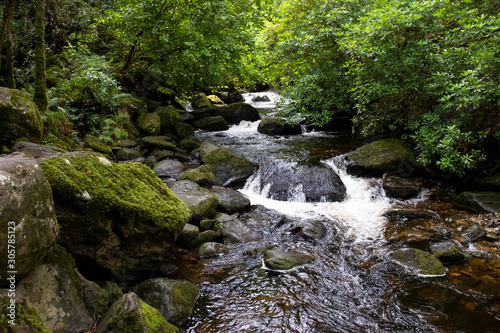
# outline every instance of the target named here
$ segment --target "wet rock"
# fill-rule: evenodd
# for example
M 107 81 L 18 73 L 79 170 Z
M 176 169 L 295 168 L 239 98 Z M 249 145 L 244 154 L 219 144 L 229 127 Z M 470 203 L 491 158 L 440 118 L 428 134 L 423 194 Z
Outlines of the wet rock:
M 404 241 L 406 243 L 427 242 L 431 239 L 433 235 L 429 232 L 424 231 L 422 230 L 408 229 L 400 232 L 396 235 L 395 239 Z
M 199 234 L 200 232 L 198 227 L 194 225 L 187 223 L 186 223 L 183 229 L 179 235 L 176 241 L 176 244 L 181 247 L 185 248 L 189 248 L 189 244 L 191 244 L 196 238 Z
M 180 147 L 190 152 L 191 151 L 192 151 L 199 148 L 201 146 L 200 142 L 199 142 L 196 140 L 185 138 L 187 139 L 183 139 L 179 144 Z
M 195 183 L 187 180 L 182 180 L 169 184 L 169 186 L 172 191 L 188 208 L 191 211 L 192 217 L 191 221 L 195 222 L 214 215 L 219 202 L 218 197 L 207 189 L 201 187 Z
M 140 151 L 134 149 L 126 148 L 122 148 L 118 150 L 115 155 L 118 160 L 126 161 L 127 160 L 133 160 L 141 157 L 141 155 Z
M 244 254 L 251 257 L 256 258 L 260 256 L 266 252 L 266 251 L 274 249 L 275 248 L 279 246 L 275 244 L 271 244 L 269 245 L 263 246 L 255 248 L 252 248 L 244 252 Z
M 233 103 L 225 107 L 220 109 L 220 115 L 225 119 L 227 123 L 232 124 L 237 124 L 243 121 L 256 121 L 260 119 L 259 111 L 249 104 L 245 103 Z
M 292 135 L 301 134 L 303 129 L 298 125 L 289 125 L 283 120 L 277 118 L 271 117 L 264 117 L 259 124 L 257 130 L 260 133 L 271 135 Z
M 457 196 L 455 200 L 455 204 L 460 208 L 472 213 L 500 213 L 500 192 L 462 192 Z
M 441 242 L 430 245 L 430 249 L 431 253 L 445 265 L 450 264 L 460 264 L 466 261 L 467 257 L 465 253 L 461 251 L 455 243 L 450 241 L 444 241 L 446 242 Z
M 216 95 L 210 95 L 206 97 L 211 101 L 212 106 L 216 107 L 220 107 L 225 105 L 223 101 Z
M 180 325 L 187 320 L 193 310 L 199 295 L 199 290 L 196 286 L 189 282 L 184 280 L 175 280 L 164 278 L 155 278 L 147 280 L 132 288 L 137 295 L 148 304 L 159 310 L 165 319 L 176 325 Z
M 439 260 L 429 253 L 418 249 L 410 248 L 404 248 L 394 251 L 391 257 L 391 261 L 404 267 L 411 273 L 419 276 L 428 277 L 437 277 L 446 275 L 446 270 L 442 263 Z
M 219 116 L 214 116 L 210 117 L 202 118 L 193 122 L 192 125 L 196 128 L 207 131 L 224 131 L 229 129 L 229 126 L 223 117 L 218 115 Z
M 19 141 L 14 145 L 13 150 L 15 152 L 22 152 L 26 154 L 24 155 L 30 156 L 35 159 L 45 158 L 50 157 L 56 156 L 62 153 L 67 153 L 64 149 L 58 147 L 39 144 L 23 141 Z
M 111 147 L 106 144 L 103 142 L 98 138 L 92 135 L 88 134 L 87 134 L 84 139 L 85 147 L 90 148 L 96 152 L 102 153 L 105 154 L 111 154 L 112 152 Z
M 294 251 L 269 250 L 264 253 L 264 264 L 267 268 L 275 270 L 289 270 L 298 266 L 306 265 L 305 264 L 314 260 L 314 257 L 306 254 Z
M 245 196 L 239 192 L 231 189 L 219 186 L 212 186 L 211 191 L 217 195 L 219 199 L 218 211 L 229 214 L 233 214 L 239 212 L 249 209 L 251 204 L 249 199 Z
M 137 129 L 142 133 L 146 135 L 151 135 L 155 136 L 161 133 L 161 119 L 159 114 L 155 113 L 146 113 L 139 116 L 136 122 Z
M 491 242 L 495 242 L 500 240 L 500 236 L 493 232 L 489 232 L 485 234 L 485 239 Z
M 201 245 L 198 250 L 198 254 L 200 258 L 206 258 L 215 257 L 229 252 L 229 248 L 224 244 L 215 242 L 208 242 Z
M 180 177 L 185 168 L 183 164 L 180 162 L 176 160 L 169 159 L 165 159 L 161 161 L 160 161 L 153 169 L 156 175 L 161 178 L 171 178 L 176 179 Z
M 182 121 L 181 117 L 179 113 L 174 106 L 170 105 L 168 106 L 162 106 L 156 109 L 154 113 L 158 114 L 160 119 L 161 129 L 160 133 L 171 133 L 176 125 L 176 123 Z
M 414 174 L 417 168 L 417 163 L 410 149 L 403 143 L 396 139 L 384 139 L 367 144 L 355 150 L 347 155 L 348 160 L 352 162 L 347 168 L 347 172 L 356 176 L 379 177 L 386 173 L 402 177 L 409 177 Z
M 235 217 L 224 213 L 220 213 L 216 215 L 214 229 L 219 237 L 221 237 L 224 239 L 224 243 L 242 243 L 260 240 L 262 238 L 262 234 L 252 229 Z
M 134 140 L 128 139 L 125 139 L 121 140 L 115 141 L 113 145 L 117 147 L 126 148 L 133 148 L 137 146 L 137 142 Z
M 339 176 L 330 168 L 320 163 L 315 163 L 311 165 L 304 165 L 296 163 L 288 163 L 277 161 L 261 160 L 258 176 L 260 179 L 260 191 L 265 187 L 268 188 L 269 197 L 276 200 L 286 201 L 319 202 L 333 202 L 342 201 L 346 195 L 346 188 Z
M 164 150 L 176 151 L 175 145 L 170 141 L 170 137 L 166 136 L 146 136 L 148 137 L 143 137 L 138 140 L 139 143 L 147 148 L 151 150 L 157 149 Z
M 190 137 L 194 137 L 195 133 L 193 126 L 189 124 L 181 122 L 177 122 L 174 127 L 173 132 L 176 136 L 178 138 L 181 140 Z
M 24 137 L 33 142 L 40 142 L 43 134 L 43 125 L 40 113 L 35 105 L 24 93 L 19 90 L 0 87 L 0 146 L 9 146 L 16 140 Z
M 179 180 L 188 180 L 193 182 L 203 187 L 212 185 L 217 182 L 214 172 L 215 167 L 208 165 L 203 165 L 195 169 L 189 170 L 185 172 L 180 176 Z
M 484 228 L 477 224 L 474 224 L 470 226 L 465 228 L 460 234 L 462 237 L 466 239 L 469 243 L 473 243 L 478 241 L 482 239 L 485 235 L 485 231 Z
M 200 221 L 200 230 L 202 230 L 203 231 L 212 229 L 215 223 L 215 221 L 214 219 L 206 218 Z
M 0 228 L 0 250 L 3 258 L 0 262 L 0 286 L 8 284 L 7 278 L 8 264 L 7 258 L 9 241 L 15 234 L 15 266 L 18 279 L 30 272 L 44 257 L 58 237 L 58 228 L 55 208 L 49 183 L 35 159 L 29 158 L 22 153 L 14 153 L 0 157 L 0 217 L 1 221 Z
M 115 164 L 104 158 L 93 156 L 53 157 L 40 164 L 50 183 L 61 229 L 61 242 L 81 265 L 83 273 L 87 276 L 110 274 L 121 276 L 124 280 L 133 279 L 144 274 L 150 274 L 168 255 L 176 237 L 190 216 L 188 208 L 161 181 L 150 168 L 141 164 L 133 163 Z
M 267 95 L 263 95 L 261 96 L 257 95 L 257 96 L 252 97 L 251 101 L 254 102 L 270 102 L 270 100 L 268 96 Z
M 217 181 L 215 184 L 225 186 L 239 186 L 244 185 L 246 179 L 254 173 L 255 168 L 255 164 L 246 159 L 237 156 L 225 149 L 216 146 L 208 142 L 203 142 L 199 152 L 200 154 L 200 159 L 202 163 L 211 165 L 214 169 L 214 173 Z
M 321 239 L 325 237 L 327 232 L 327 229 L 323 223 L 318 221 L 305 220 L 307 221 L 302 221 L 297 224 L 292 226 L 291 233 L 303 238 L 312 240 L 317 239 Z
M 178 328 L 168 322 L 157 309 L 152 307 L 143 301 L 133 292 L 129 292 L 123 296 L 110 307 L 97 326 L 96 333 L 106 333 L 110 332 L 117 333 L 131 333 L 135 332 L 154 333 L 179 333 Z
M 384 180 L 383 188 L 387 196 L 390 197 L 400 199 L 407 199 L 414 198 L 418 196 L 422 189 L 422 179 L 407 178 L 403 178 L 399 177 L 389 176 Z
M 393 210 L 383 214 L 383 216 L 388 218 L 392 220 L 404 220 L 425 219 L 432 219 L 438 217 L 436 216 L 426 212 L 421 211 L 403 210 Z

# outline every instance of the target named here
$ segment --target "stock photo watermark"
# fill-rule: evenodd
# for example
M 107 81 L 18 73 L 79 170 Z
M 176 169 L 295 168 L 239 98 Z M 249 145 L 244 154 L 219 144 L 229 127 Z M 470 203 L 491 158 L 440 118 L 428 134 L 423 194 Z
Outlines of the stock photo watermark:
M 9 302 L 7 306 L 7 314 L 8 319 L 7 321 L 9 325 L 14 326 L 16 317 L 16 278 L 17 274 L 16 267 L 16 235 L 15 231 L 16 223 L 10 220 L 7 225 L 7 264 L 6 279 L 8 283 L 8 294 Z

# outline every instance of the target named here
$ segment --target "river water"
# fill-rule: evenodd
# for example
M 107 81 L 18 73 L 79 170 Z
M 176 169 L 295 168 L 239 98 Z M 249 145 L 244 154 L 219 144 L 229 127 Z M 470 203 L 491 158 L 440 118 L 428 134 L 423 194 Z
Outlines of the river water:
M 412 276 L 390 262 L 389 254 L 396 249 L 409 246 L 393 235 L 409 228 L 420 229 L 420 223 L 432 224 L 432 228 L 443 227 L 451 220 L 463 217 L 448 204 L 430 199 L 423 192 L 419 198 L 405 201 L 386 198 L 379 179 L 362 179 L 346 174 L 343 154 L 358 147 L 362 144 L 345 134 L 316 132 L 286 137 L 273 137 L 257 133 L 258 122 L 243 122 L 224 132 L 198 133 L 201 140 L 208 140 L 252 161 L 270 166 L 282 164 L 292 164 L 313 158 L 336 171 L 346 186 L 348 196 L 341 202 L 306 203 L 299 187 L 291 193 L 288 201 L 273 200 L 259 182 L 259 170 L 240 191 L 250 199 L 253 206 L 252 211 L 241 215 L 240 219 L 265 236 L 260 241 L 230 245 L 231 252 L 218 258 L 198 259 L 195 252 L 179 256 L 177 278 L 184 278 L 198 285 L 201 294 L 192 317 L 184 328 L 185 332 L 456 332 L 500 332 L 500 274 L 498 257 L 471 258 L 466 265 L 448 266 L 447 276 L 442 278 L 428 278 Z M 309 264 L 284 273 L 278 273 L 264 268 L 260 248 L 266 247 L 303 252 L 316 258 Z M 294 222 L 305 220 L 321 221 L 328 229 L 326 236 L 318 240 L 306 240 L 289 232 Z M 436 216 L 434 220 L 410 222 L 406 225 L 398 225 L 384 217 L 384 213 L 394 209 L 414 209 L 423 210 Z M 254 104 L 259 108 L 269 109 L 274 106 L 272 102 Z M 271 101 L 278 96 L 270 93 Z

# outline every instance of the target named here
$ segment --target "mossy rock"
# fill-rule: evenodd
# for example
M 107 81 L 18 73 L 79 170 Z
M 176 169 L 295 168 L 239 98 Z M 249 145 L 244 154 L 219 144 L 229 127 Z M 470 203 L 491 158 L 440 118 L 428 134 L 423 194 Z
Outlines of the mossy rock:
M 193 182 L 203 187 L 205 187 L 216 183 L 217 180 L 214 174 L 214 167 L 209 165 L 203 165 L 199 167 L 185 172 L 179 177 L 179 180 L 188 180 Z
M 41 166 L 51 185 L 62 233 L 61 241 L 72 255 L 88 269 L 90 274 L 94 271 L 106 271 L 110 273 L 121 275 L 126 279 L 149 273 L 156 268 L 167 255 L 178 234 L 190 216 L 188 208 L 161 181 L 150 168 L 139 163 L 114 164 L 102 157 L 90 156 L 82 156 L 48 158 Z
M 183 248 L 190 248 L 189 246 L 196 238 L 200 233 L 199 229 L 197 226 L 187 223 L 184 227 L 184 228 L 179 235 L 176 242 L 177 245 Z
M 166 104 L 170 101 L 175 101 L 176 94 L 175 94 L 174 90 L 171 89 L 167 87 L 162 86 L 158 86 L 156 90 L 156 92 L 158 96 L 162 103 Z
M 207 131 L 224 131 L 229 129 L 229 125 L 228 124 L 222 116 L 217 115 L 217 116 L 202 118 L 194 122 L 193 123 L 192 125 L 196 128 Z
M 140 132 L 141 132 L 146 135 L 156 135 L 160 134 L 161 130 L 161 119 L 159 114 L 155 113 L 146 113 L 139 116 L 136 122 L 136 125 Z
M 108 281 L 104 281 L 99 283 L 100 287 L 105 291 L 108 297 L 108 308 L 115 302 L 122 297 L 124 293 L 118 284 L 114 282 Z
M 500 213 L 500 192 L 485 191 L 481 192 L 463 192 L 458 195 L 455 200 L 456 206 L 469 212 L 478 214 L 485 213 Z
M 207 98 L 211 103 L 212 106 L 216 107 L 220 107 L 225 105 L 225 103 L 216 95 L 211 95 L 207 96 Z
M 402 142 L 396 139 L 383 139 L 365 145 L 348 154 L 347 157 L 353 163 L 348 165 L 347 170 L 351 175 L 376 177 L 381 176 L 385 173 L 402 177 L 410 177 L 417 171 L 418 166 L 414 157 L 410 149 Z
M 146 136 L 146 137 L 139 138 L 138 143 L 146 147 L 146 148 L 154 150 L 155 149 L 166 150 L 175 151 L 177 150 L 175 146 L 172 142 L 172 138 L 168 136 Z
M 221 115 L 228 123 L 233 124 L 237 124 L 243 121 L 256 121 L 260 119 L 260 115 L 258 110 L 251 105 L 250 104 L 238 102 L 239 103 L 234 103 L 229 105 L 221 110 Z
M 107 154 L 112 154 L 112 150 L 110 146 L 109 146 L 103 142 L 98 138 L 90 134 L 87 134 L 84 139 L 85 147 L 90 148 L 95 151 L 100 153 Z
M 191 139 L 183 139 L 179 144 L 179 146 L 189 152 L 190 152 L 197 149 L 201 146 L 201 143 L 199 141 Z
M 196 110 L 197 109 L 208 108 L 212 107 L 212 105 L 210 101 L 204 93 L 196 93 L 190 100 L 191 104 L 193 109 Z
M 116 153 L 115 155 L 118 160 L 126 161 L 129 160 L 133 160 L 142 156 L 140 152 L 137 150 L 129 148 L 120 148 Z
M 211 217 L 216 213 L 216 209 L 219 203 L 219 200 L 217 196 L 208 190 L 200 186 L 193 182 L 187 180 L 183 180 L 172 183 L 168 185 L 173 192 L 189 209 L 192 215 L 192 221 L 195 222 L 199 221 L 206 217 Z
M 289 270 L 294 268 L 305 264 L 314 260 L 313 256 L 294 251 L 269 250 L 264 253 L 264 265 L 269 269 L 282 271 L 283 270 Z
M 25 332 L 34 333 L 52 333 L 52 331 L 47 328 L 34 308 L 28 305 L 26 302 L 19 299 L 15 299 L 15 303 L 11 303 L 12 298 L 8 297 L 8 289 L 0 290 L 0 333 L 21 333 Z
M 148 107 L 147 103 L 140 99 L 132 97 L 121 97 L 116 99 L 116 101 L 120 107 L 120 112 L 127 114 L 132 120 L 136 120 L 139 116 L 148 112 Z
M 145 99 L 144 102 L 146 103 L 148 112 L 152 113 L 156 110 L 161 106 L 161 102 L 156 101 L 148 99 Z
M 180 140 L 190 137 L 194 137 L 195 133 L 193 126 L 189 124 L 179 122 L 175 124 L 173 132 Z
M 130 121 L 125 121 L 123 125 L 123 127 L 127 132 L 127 138 L 132 140 L 136 140 L 140 135 L 140 132 L 134 124 Z
M 202 258 L 207 258 L 216 257 L 229 252 L 229 249 L 225 244 L 213 242 L 207 242 L 203 244 L 202 244 L 198 250 L 198 255 Z
M 22 152 L 31 157 L 35 159 L 45 158 L 59 155 L 59 154 L 68 152 L 67 150 L 54 146 L 45 145 L 39 144 L 23 141 L 17 141 L 13 148 L 13 151 L 18 152 Z
M 176 123 L 181 121 L 182 120 L 180 115 L 176 108 L 172 106 L 163 106 L 154 111 L 154 112 L 160 116 L 161 128 L 161 133 L 168 133 L 172 132 L 174 128 Z
M 500 174 L 497 174 L 493 175 L 477 179 L 476 180 L 476 187 L 482 190 L 496 191 L 500 191 Z
M 159 311 L 143 301 L 134 292 L 129 292 L 123 296 L 113 304 L 100 321 L 97 327 L 96 333 L 134 333 L 138 332 L 145 333 L 179 333 L 178 328 L 168 322 Z
M 40 113 L 35 105 L 24 93 L 19 90 L 0 87 L 0 146 L 10 146 L 18 139 L 23 137 L 27 138 L 27 141 L 39 143 L 41 141 L 43 133 L 43 123 Z
M 429 253 L 418 249 L 410 248 L 405 248 L 394 251 L 391 257 L 391 261 L 405 267 L 410 273 L 424 277 L 438 277 L 446 275 L 446 270 L 442 263 L 439 260 Z
M 260 133 L 271 135 L 294 135 L 301 134 L 303 129 L 298 125 L 294 125 L 294 126 L 287 124 L 284 120 L 273 117 L 264 117 L 259 124 L 257 130 Z
M 466 254 L 460 250 L 456 244 L 450 241 L 444 241 L 446 242 L 441 242 L 433 244 L 430 247 L 431 253 L 444 264 L 460 264 L 466 262 L 467 258 Z

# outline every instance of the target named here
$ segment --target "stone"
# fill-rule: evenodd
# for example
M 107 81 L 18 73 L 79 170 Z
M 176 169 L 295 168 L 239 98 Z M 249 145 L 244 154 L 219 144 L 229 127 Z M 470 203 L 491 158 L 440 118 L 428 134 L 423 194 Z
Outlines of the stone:
M 482 239 L 485 235 L 485 231 L 483 227 L 477 224 L 472 224 L 464 229 L 460 234 L 462 237 L 466 239 L 469 243 L 473 243 L 478 241 Z
M 270 102 L 270 100 L 268 96 L 267 95 L 263 95 L 261 96 L 257 95 L 257 96 L 252 97 L 251 101 L 254 102 Z
M 321 239 L 325 237 L 327 233 L 327 229 L 323 223 L 319 221 L 305 220 L 293 225 L 291 229 L 291 233 L 296 235 L 305 239 L 314 240 Z
M 482 190 L 493 191 L 500 191 L 500 174 L 495 174 L 493 175 L 484 177 L 477 179 L 476 180 L 476 187 Z
M 41 116 L 39 111 L 35 105 L 23 92 L 19 90 L 0 87 L 0 146 L 11 146 L 13 142 L 21 138 L 26 138 L 31 142 L 40 143 L 43 133 L 43 125 Z
M 179 113 L 175 107 L 171 105 L 167 106 L 162 106 L 155 110 L 155 113 L 159 115 L 160 119 L 161 127 L 161 133 L 171 133 L 176 125 L 176 123 L 181 121 L 181 117 Z
M 409 220 L 422 219 L 432 219 L 438 217 L 438 216 L 433 215 L 423 211 L 405 210 L 393 210 L 386 212 L 382 215 L 392 220 L 405 221 Z
M 215 223 L 215 220 L 211 218 L 205 218 L 200 221 L 199 226 L 200 230 L 202 230 L 203 231 L 212 229 Z
M 437 243 L 431 245 L 430 248 L 431 253 L 445 265 L 452 264 L 459 264 L 463 263 L 468 259 L 465 253 L 461 251 L 455 243 L 451 241 L 445 241 Z
M 0 262 L 0 286 L 4 286 L 9 282 L 5 279 L 8 269 L 8 259 L 15 259 L 15 265 L 16 275 L 18 279 L 29 273 L 44 257 L 58 237 L 58 228 L 55 208 L 49 183 L 36 160 L 29 158 L 22 153 L 13 153 L 13 154 L 0 157 L 0 249 L 3 258 Z M 9 258 L 8 253 L 9 240 L 15 241 L 15 258 Z
M 260 133 L 271 135 L 294 135 L 301 134 L 303 129 L 298 125 L 292 125 L 288 124 L 283 120 L 273 117 L 264 117 L 259 124 L 257 130 Z
M 148 304 L 159 310 L 165 319 L 176 325 L 180 325 L 184 323 L 191 314 L 193 310 L 199 295 L 199 289 L 193 284 L 184 280 L 175 280 L 164 278 L 155 278 L 147 280 L 132 288 L 132 290 Z
M 224 254 L 229 252 L 229 248 L 224 244 L 215 242 L 206 242 L 200 246 L 198 250 L 198 254 L 200 258 L 207 258 L 216 257 Z
M 264 265 L 269 269 L 281 271 L 284 271 L 292 269 L 296 267 L 304 265 L 314 260 L 314 258 L 310 255 L 294 251 L 271 250 L 267 250 L 264 254 Z
M 193 182 L 203 187 L 212 185 L 217 182 L 214 172 L 214 167 L 209 165 L 203 165 L 199 167 L 185 172 L 179 177 L 179 180 L 188 180 Z
M 193 122 L 192 124 L 195 128 L 207 131 L 224 131 L 229 129 L 229 126 L 222 116 L 217 115 L 217 116 L 202 118 Z
M 129 160 L 133 160 L 142 156 L 140 152 L 140 151 L 134 149 L 128 148 L 120 148 L 116 153 L 115 155 L 118 160 L 126 161 Z
M 109 308 L 105 315 L 101 319 L 97 327 L 96 333 L 133 333 L 137 332 L 146 333 L 179 333 L 178 328 L 167 321 L 158 310 L 143 301 L 133 292 L 125 294 Z
M 84 138 L 85 147 L 90 148 L 96 152 L 102 153 L 105 154 L 111 154 L 112 152 L 111 147 L 106 144 L 99 139 L 99 138 L 94 136 L 90 134 L 87 134 Z
M 255 164 L 246 159 L 237 156 L 225 149 L 216 146 L 208 142 L 203 142 L 199 150 L 201 162 L 213 166 L 216 179 L 216 185 L 229 186 L 241 186 L 245 184 L 247 178 L 251 176 L 254 172 L 256 167 Z
M 78 273 L 80 278 L 83 296 L 84 303 L 88 313 L 93 318 L 102 317 L 105 313 L 109 307 L 108 300 L 108 292 L 102 288 L 96 283 L 85 279 Z
M 140 99 L 132 97 L 121 97 L 114 100 L 119 104 L 120 112 L 128 115 L 132 120 L 136 120 L 140 115 L 148 112 L 148 106 L 146 102 Z
M 438 277 L 446 275 L 446 270 L 442 263 L 435 257 L 429 253 L 418 249 L 410 248 L 403 248 L 393 252 L 391 256 L 391 261 L 404 267 L 412 274 L 424 277 Z
M 223 108 L 220 108 L 220 115 L 225 119 L 227 123 L 232 124 L 237 124 L 243 121 L 256 121 L 260 119 L 260 115 L 257 109 L 251 105 L 246 103 L 237 102 L 239 103 L 233 103 Z
M 152 135 L 154 136 L 160 134 L 161 130 L 161 119 L 159 114 L 155 113 L 144 113 L 137 118 L 136 124 L 137 128 L 141 132 L 146 135 Z
M 107 296 L 107 300 L 108 308 L 121 297 L 122 297 L 124 293 L 117 283 L 106 280 L 100 283 L 100 287 L 106 292 Z
M 187 139 L 183 139 L 179 144 L 179 146 L 189 152 L 190 152 L 201 147 L 201 143 L 197 140 L 186 138 Z
M 216 107 L 220 107 L 225 105 L 223 101 L 216 95 L 211 95 L 207 96 L 207 97 L 209 101 L 210 101 L 212 106 Z
M 410 149 L 402 142 L 396 139 L 383 139 L 367 144 L 355 150 L 347 155 L 348 160 L 353 162 L 347 166 L 347 172 L 356 176 L 375 177 L 379 177 L 386 173 L 401 177 L 410 177 L 417 171 L 418 167 L 417 163 Z
M 176 243 L 179 247 L 186 248 L 191 248 L 191 244 L 195 241 L 196 237 L 200 234 L 200 231 L 198 227 L 194 225 L 186 223 L 184 227 L 176 241 Z
M 219 202 L 218 211 L 229 214 L 233 214 L 239 212 L 244 211 L 249 209 L 251 204 L 250 200 L 245 196 L 239 192 L 232 189 L 219 186 L 213 186 L 210 190 L 218 196 Z
M 180 162 L 176 160 L 169 159 L 165 159 L 161 161 L 160 161 L 153 169 L 156 175 L 161 178 L 164 177 L 176 179 L 182 174 L 185 168 L 183 164 Z
M 9 289 L 0 289 L 0 332 L 5 333 L 53 333 L 45 325 L 35 309 L 27 304 L 25 300 L 21 300 L 18 296 L 15 300 L 14 304 L 10 303 L 12 299 L 9 295 Z M 12 325 L 13 322 L 16 325 Z
M 205 108 L 209 108 L 213 106 L 212 105 L 210 101 L 204 93 L 197 93 L 192 97 L 190 101 L 193 109 L 194 110 Z
M 383 183 L 383 188 L 387 196 L 393 198 L 402 199 L 404 200 L 414 198 L 418 196 L 422 189 L 422 180 L 413 178 L 405 178 L 392 176 L 388 176 Z
M 126 280 L 132 280 L 143 275 L 150 274 L 165 259 L 177 236 L 191 216 L 189 210 L 147 166 L 136 163 L 115 164 L 102 157 L 90 156 L 64 157 L 52 158 L 42 162 L 41 166 L 51 186 L 62 234 L 61 242 L 79 263 L 85 276 L 91 277 L 102 274 L 112 274 Z
M 260 240 L 262 238 L 262 234 L 252 229 L 235 217 L 224 213 L 218 213 L 215 218 L 215 222 L 214 229 L 219 237 L 223 238 L 224 243 L 243 243 Z
M 195 132 L 193 126 L 189 124 L 181 122 L 178 122 L 174 125 L 173 132 L 180 140 L 190 137 L 194 137 L 195 136 Z
M 147 136 L 139 139 L 138 142 L 142 145 L 151 150 L 159 149 L 160 150 L 165 150 L 176 151 L 176 147 L 175 146 L 171 141 L 170 137 L 166 136 Z
M 187 207 L 191 212 L 191 221 L 196 222 L 201 220 L 206 217 L 210 217 L 214 215 L 219 202 L 218 197 L 207 189 L 201 187 L 195 183 L 187 180 L 182 180 L 169 184 L 169 186 L 172 191 Z
M 478 214 L 485 213 L 500 213 L 500 192 L 485 191 L 481 192 L 463 192 L 458 195 L 455 200 L 455 205 L 461 209 L 463 209 L 469 212 Z
M 121 139 L 123 140 L 118 140 L 114 142 L 113 146 L 119 147 L 122 148 L 134 148 L 138 145 L 136 141 L 129 139 Z
M 55 146 L 51 146 L 45 145 L 29 142 L 23 141 L 19 141 L 14 145 L 13 150 L 15 152 L 22 152 L 26 155 L 31 157 L 35 159 L 46 158 L 56 156 L 63 153 L 66 153 L 67 151 L 61 148 Z

